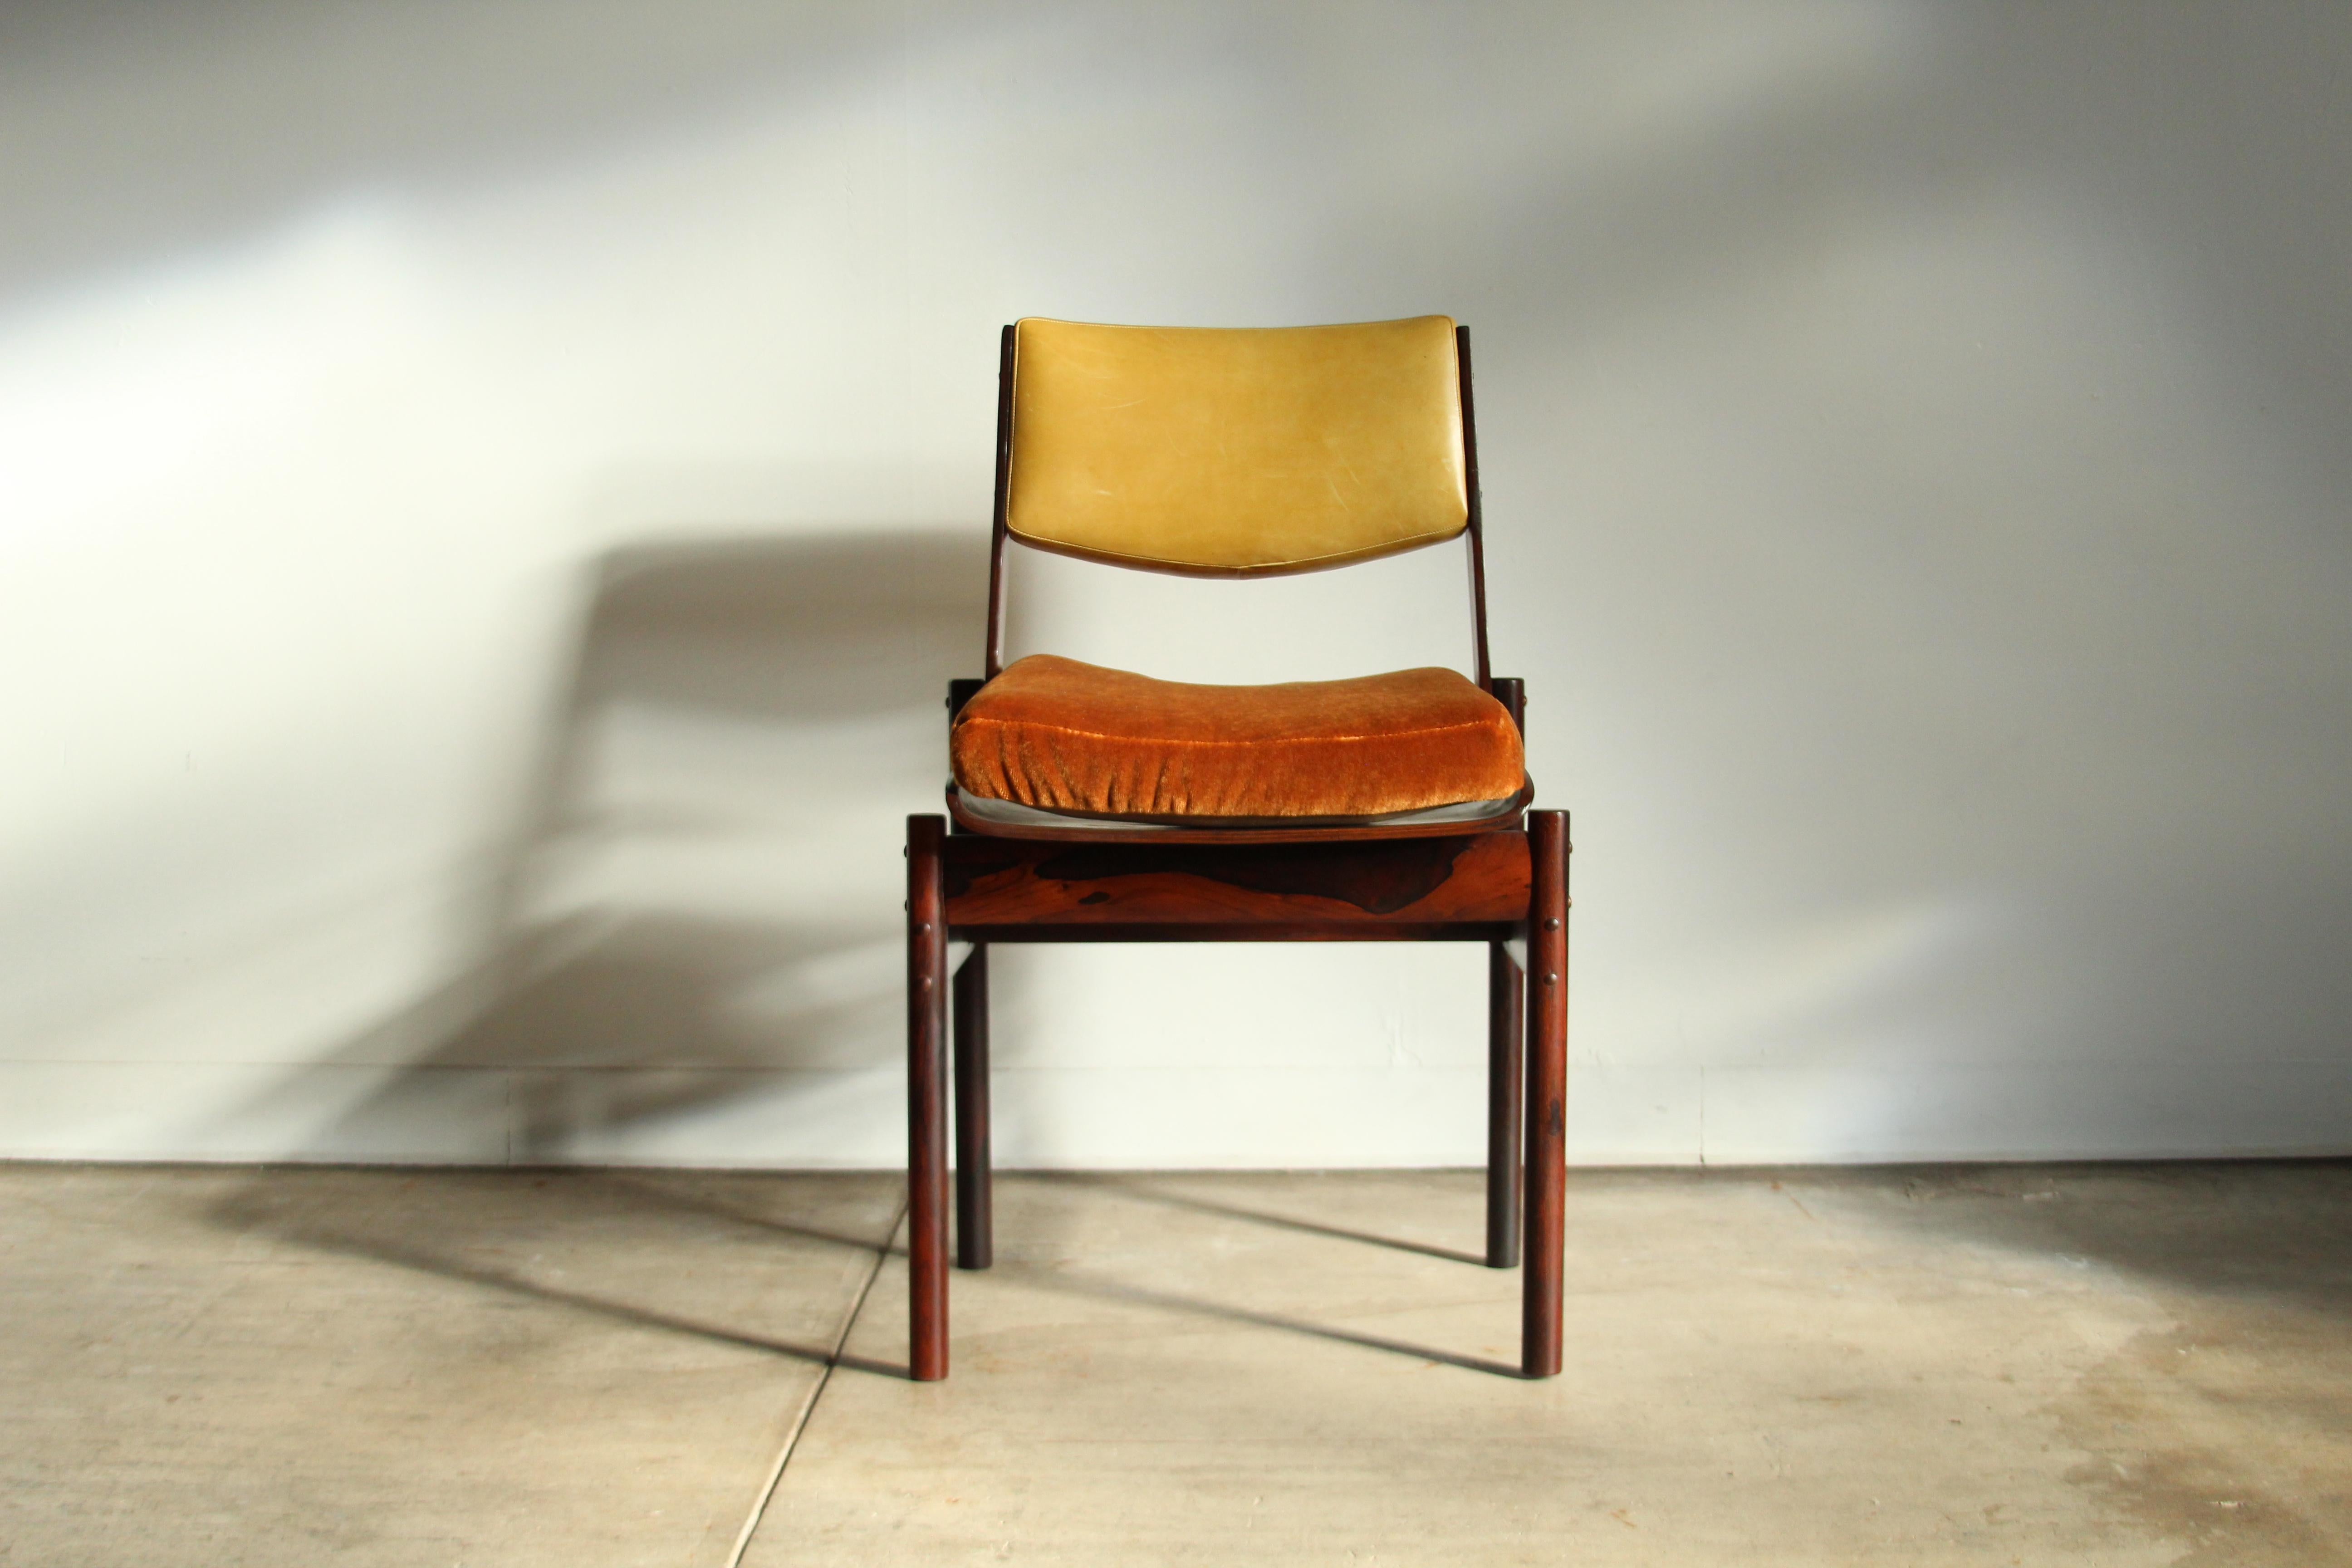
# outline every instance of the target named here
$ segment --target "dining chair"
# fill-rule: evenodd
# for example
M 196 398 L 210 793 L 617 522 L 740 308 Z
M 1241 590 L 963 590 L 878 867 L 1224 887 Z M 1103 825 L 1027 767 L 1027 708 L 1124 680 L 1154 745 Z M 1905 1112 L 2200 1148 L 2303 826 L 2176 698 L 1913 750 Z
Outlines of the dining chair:
M 1002 331 L 985 679 L 950 682 L 947 813 L 908 819 L 911 1376 L 934 1381 L 948 1373 L 949 1125 L 952 1057 L 956 1262 L 975 1270 L 992 1262 L 988 952 L 1000 942 L 1345 941 L 1487 943 L 1489 1055 L 1485 1263 L 1522 1268 L 1522 1373 L 1540 1378 L 1560 1371 L 1569 823 L 1566 812 L 1529 809 L 1522 682 L 1490 674 L 1468 331 L 1445 317 L 1283 329 L 1147 328 L 1025 319 Z M 1180 684 L 1041 653 L 1004 663 L 1008 544 L 1158 573 L 1237 578 L 1330 569 L 1461 538 L 1466 542 L 1474 675 L 1424 668 L 1338 680 L 1236 687 Z M 971 944 L 950 978 L 950 942 Z

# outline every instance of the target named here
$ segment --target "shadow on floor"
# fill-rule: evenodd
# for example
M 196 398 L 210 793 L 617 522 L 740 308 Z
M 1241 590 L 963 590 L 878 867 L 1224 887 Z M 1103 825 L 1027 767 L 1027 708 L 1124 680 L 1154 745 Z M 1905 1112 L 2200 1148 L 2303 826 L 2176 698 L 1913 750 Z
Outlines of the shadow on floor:
M 1029 1288 L 1088 1299 L 1148 1306 L 1162 1310 L 1306 1335 L 1420 1360 L 1513 1376 L 1520 1375 L 1515 1366 L 1195 1297 L 1125 1286 L 1105 1279 L 1084 1279 L 1056 1268 L 1032 1271 L 1000 1263 Z M 1132 1177 L 1072 1173 L 1025 1173 L 1018 1179 L 1093 1190 L 1298 1233 L 1392 1248 L 1447 1261 L 1485 1267 L 1480 1258 L 1156 1189 Z M 697 1206 L 718 1217 L 767 1228 L 790 1236 L 839 1241 L 746 1207 L 667 1192 L 662 1201 Z M 956 1281 L 967 1277 L 959 1269 L 950 1279 L 950 1300 Z M 905 1249 L 893 1245 L 888 1252 L 902 1257 Z M 905 1367 L 890 1369 L 904 1376 Z
M 842 1343 L 884 1258 L 902 1208 L 891 1182 L 868 1176 L 796 1176 L 789 1182 L 679 1172 L 440 1171 L 425 1175 L 371 1171 L 355 1188 L 347 1171 L 333 1184 L 306 1184 L 282 1171 L 255 1179 L 212 1205 L 208 1218 L 225 1229 L 460 1282 L 491 1292 L 572 1308 L 614 1321 L 683 1334 L 805 1362 L 904 1377 L 907 1367 L 845 1354 Z M 836 1272 L 844 1252 L 871 1258 L 861 1287 L 827 1336 L 785 1337 L 763 1327 L 757 1294 L 714 1279 L 729 1264 L 752 1279 L 782 1268 Z M 673 1244 L 709 1247 L 713 1269 L 651 1277 L 614 1266 L 612 1237 L 632 1232 L 657 1234 Z M 813 1196 L 817 1218 L 804 1218 L 793 1198 Z
M 1087 1278 L 1057 1267 L 1020 1272 L 1024 1285 L 1052 1293 L 1150 1307 L 1160 1310 L 1297 1334 L 1422 1361 L 1517 1378 L 1523 1375 L 1517 1365 L 1199 1296 L 1129 1285 L 1099 1274 Z M 1486 1271 L 1484 1256 L 1332 1223 L 1301 1213 L 1279 1213 L 1260 1204 L 1240 1204 L 1176 1189 L 1164 1180 L 1134 1173 L 1034 1172 L 1021 1173 L 1021 1180 L 1300 1236 L 1383 1249 Z
M 1484 1255 L 1344 1227 L 1301 1216 L 1277 1214 L 1173 1191 L 1145 1178 L 1132 1175 L 1078 1173 L 1031 1173 L 1026 1179 L 1089 1186 L 1117 1192 L 1120 1196 L 1199 1214 L 1234 1219 L 1289 1232 L 1391 1248 L 1449 1262 L 1486 1267 Z

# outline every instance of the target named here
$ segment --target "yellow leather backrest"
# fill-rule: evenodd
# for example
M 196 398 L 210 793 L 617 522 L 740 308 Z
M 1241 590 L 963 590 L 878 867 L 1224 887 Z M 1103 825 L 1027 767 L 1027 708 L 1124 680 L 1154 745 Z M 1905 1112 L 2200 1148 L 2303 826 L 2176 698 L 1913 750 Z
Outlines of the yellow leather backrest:
M 1012 535 L 1034 546 L 1123 565 L 1184 574 L 1238 575 L 1312 571 L 1443 542 L 1465 529 L 1467 507 L 1454 323 L 1433 316 L 1385 322 L 1282 329 L 1205 329 L 1106 326 L 1028 318 L 1016 324 L 1006 523 Z

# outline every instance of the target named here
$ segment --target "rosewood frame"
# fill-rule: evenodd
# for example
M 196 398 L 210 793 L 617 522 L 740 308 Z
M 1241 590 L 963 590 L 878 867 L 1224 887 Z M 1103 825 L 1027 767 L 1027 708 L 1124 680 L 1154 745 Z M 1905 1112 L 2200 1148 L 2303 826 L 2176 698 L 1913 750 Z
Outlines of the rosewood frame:
M 1522 1268 L 1522 1374 L 1547 1377 L 1561 1370 L 1569 816 L 1525 809 L 1525 793 L 1504 818 L 1445 829 L 1328 828 L 1295 830 L 1023 833 L 965 817 L 909 816 L 908 844 L 910 1373 L 919 1382 L 948 1374 L 949 1126 L 952 1083 L 956 1264 L 975 1270 L 992 1262 L 989 1105 L 988 947 L 1004 942 L 1482 941 L 1489 946 L 1489 1068 L 1486 1265 Z M 1476 679 L 1525 727 L 1523 683 L 1492 676 L 1488 658 L 1480 502 L 1467 328 L 1456 328 L 1466 478 L 1466 534 Z M 1014 334 L 1009 325 L 1001 338 L 997 459 L 985 669 L 991 679 L 1003 668 Z M 951 682 L 950 721 L 982 681 Z M 950 940 L 972 944 L 952 976 L 946 964 Z

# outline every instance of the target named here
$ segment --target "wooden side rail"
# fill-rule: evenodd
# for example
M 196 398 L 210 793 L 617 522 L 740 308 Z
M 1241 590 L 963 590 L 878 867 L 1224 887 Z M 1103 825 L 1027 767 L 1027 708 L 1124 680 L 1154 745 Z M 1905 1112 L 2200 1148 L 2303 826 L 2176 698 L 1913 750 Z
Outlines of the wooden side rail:
M 944 836 L 941 847 L 948 924 L 956 940 L 984 942 L 1087 941 L 1426 940 L 1502 941 L 1519 933 L 1528 911 L 1531 875 L 1528 837 L 1506 830 L 1457 837 L 1359 842 L 1228 846 L 1042 843 L 970 835 Z

